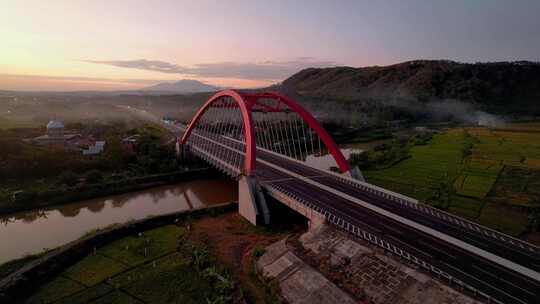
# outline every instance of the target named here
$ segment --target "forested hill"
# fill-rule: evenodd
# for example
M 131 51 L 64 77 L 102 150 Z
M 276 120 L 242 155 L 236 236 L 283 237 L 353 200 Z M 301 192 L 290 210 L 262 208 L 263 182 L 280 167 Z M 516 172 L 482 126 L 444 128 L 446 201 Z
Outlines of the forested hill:
M 430 60 L 416 60 L 383 67 L 378 66 L 359 68 L 345 67 L 323 68 L 311 68 L 305 69 L 285 80 L 280 87 L 281 91 L 302 99 L 334 100 L 349 101 L 401 99 L 418 101 L 422 102 L 434 100 L 453 99 L 472 104 L 481 108 L 495 110 L 499 112 L 533 112 L 540 113 L 540 63 L 523 61 L 513 62 L 479 63 L 469 64 L 443 60 L 434 61 Z

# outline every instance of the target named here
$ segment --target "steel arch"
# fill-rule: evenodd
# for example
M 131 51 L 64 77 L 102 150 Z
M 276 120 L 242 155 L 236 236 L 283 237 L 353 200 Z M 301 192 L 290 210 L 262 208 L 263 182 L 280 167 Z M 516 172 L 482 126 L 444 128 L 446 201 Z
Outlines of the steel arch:
M 237 103 L 242 115 L 244 127 L 244 137 L 246 141 L 245 149 L 244 170 L 246 175 L 251 175 L 255 169 L 255 157 L 256 149 L 254 137 L 255 136 L 254 131 L 250 103 L 239 93 L 233 90 L 224 90 L 215 94 L 200 108 L 191 121 L 181 140 L 182 145 L 186 143 L 193 129 L 205 112 L 211 105 L 222 97 L 230 97 Z
M 310 128 L 314 130 L 321 139 L 331 155 L 332 155 L 341 172 L 345 173 L 350 171 L 350 167 L 347 161 L 336 144 L 331 137 L 311 114 L 307 111 L 299 104 L 295 101 L 287 97 L 275 92 L 266 92 L 261 94 L 257 94 L 259 98 L 271 98 L 276 99 L 286 104 L 289 108 L 295 112 L 307 123 Z
M 193 129 L 209 107 L 221 97 L 232 97 L 237 104 L 242 114 L 244 129 L 244 135 L 246 142 L 246 155 L 244 165 L 245 174 L 250 175 L 254 172 L 256 161 L 256 151 L 255 130 L 253 126 L 252 113 L 252 107 L 256 104 L 258 99 L 273 99 L 288 106 L 289 109 L 297 113 L 320 138 L 336 162 L 341 172 L 346 173 L 350 171 L 350 166 L 336 144 L 330 136 L 322 127 L 313 116 L 295 101 L 287 97 L 275 92 L 253 93 L 242 93 L 232 90 L 223 90 L 214 95 L 200 108 L 191 121 L 186 131 L 181 140 L 182 145 L 186 143 Z

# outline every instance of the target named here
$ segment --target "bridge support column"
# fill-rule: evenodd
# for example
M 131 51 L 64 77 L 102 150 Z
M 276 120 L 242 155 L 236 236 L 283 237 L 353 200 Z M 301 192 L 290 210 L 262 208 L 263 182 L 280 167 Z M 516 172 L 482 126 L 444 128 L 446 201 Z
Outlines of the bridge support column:
M 239 187 L 238 195 L 239 211 L 240 214 L 254 225 L 269 224 L 269 211 L 261 188 L 256 177 L 242 175 L 240 178 L 238 183 Z
M 359 166 L 354 166 L 354 167 L 350 169 L 347 173 L 353 178 L 360 181 L 364 182 L 366 181 L 362 173 L 358 167 Z
M 176 142 L 175 150 L 177 158 L 181 160 L 185 160 L 186 154 L 186 148 L 187 150 L 186 144 L 183 144 L 179 141 Z

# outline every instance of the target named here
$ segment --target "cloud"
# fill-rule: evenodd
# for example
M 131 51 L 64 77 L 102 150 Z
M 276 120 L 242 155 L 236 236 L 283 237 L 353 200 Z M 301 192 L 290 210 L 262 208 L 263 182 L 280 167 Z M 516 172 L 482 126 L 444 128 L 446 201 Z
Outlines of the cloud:
M 116 79 L 96 77 L 66 76 L 34 75 L 0 74 L 0 90 L 29 91 L 73 91 L 96 90 L 135 90 L 165 81 L 166 80 L 148 79 Z
M 141 84 L 154 84 L 160 82 L 166 81 L 167 80 L 147 79 L 117 79 L 107 78 L 91 77 L 69 76 L 60 76 L 38 75 L 32 75 L 10 74 L 0 74 L 0 80 L 32 80 L 55 81 L 71 81 L 94 82 L 107 82 L 116 83 L 120 82 L 124 83 Z M 168 81 L 173 81 L 172 79 Z
M 106 61 L 88 60 L 84 61 L 90 63 L 103 64 L 110 65 L 118 67 L 131 68 L 144 70 L 155 71 L 165 73 L 181 74 L 185 74 L 185 68 L 177 65 L 166 62 L 155 60 L 138 59 L 140 60 L 122 60 Z
M 268 61 L 252 63 L 226 62 L 196 64 L 190 67 L 177 65 L 172 63 L 156 60 L 139 59 L 137 60 L 117 60 L 109 61 L 87 60 L 84 62 L 110 65 L 118 67 L 129 68 L 175 74 L 187 75 L 197 77 L 230 78 L 257 80 L 268 80 L 277 81 L 282 80 L 303 69 L 309 67 L 321 67 L 336 66 L 337 64 L 331 61 L 321 61 L 311 57 L 300 57 L 293 60 L 287 61 Z

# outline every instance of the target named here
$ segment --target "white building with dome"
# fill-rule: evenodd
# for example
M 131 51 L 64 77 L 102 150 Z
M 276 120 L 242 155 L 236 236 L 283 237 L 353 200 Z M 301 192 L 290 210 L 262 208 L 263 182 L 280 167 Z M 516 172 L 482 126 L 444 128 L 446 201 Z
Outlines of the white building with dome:
M 47 134 L 30 139 L 30 141 L 36 144 L 41 145 L 64 145 L 70 141 L 75 140 L 81 137 L 80 134 L 65 134 L 65 128 L 63 122 L 57 119 L 52 119 L 54 120 L 49 121 L 46 127 L 46 133 Z
M 57 119 L 53 119 L 48 122 L 46 126 L 46 132 L 44 135 L 29 139 L 25 139 L 25 141 L 42 146 L 60 146 L 71 151 L 77 151 L 86 156 L 92 156 L 100 154 L 105 150 L 106 141 L 96 141 L 92 135 L 83 136 L 80 134 L 66 131 L 63 122 Z
M 60 138 L 58 139 L 64 138 L 64 125 L 61 121 L 57 120 L 50 120 L 46 127 L 46 135 L 50 138 Z

